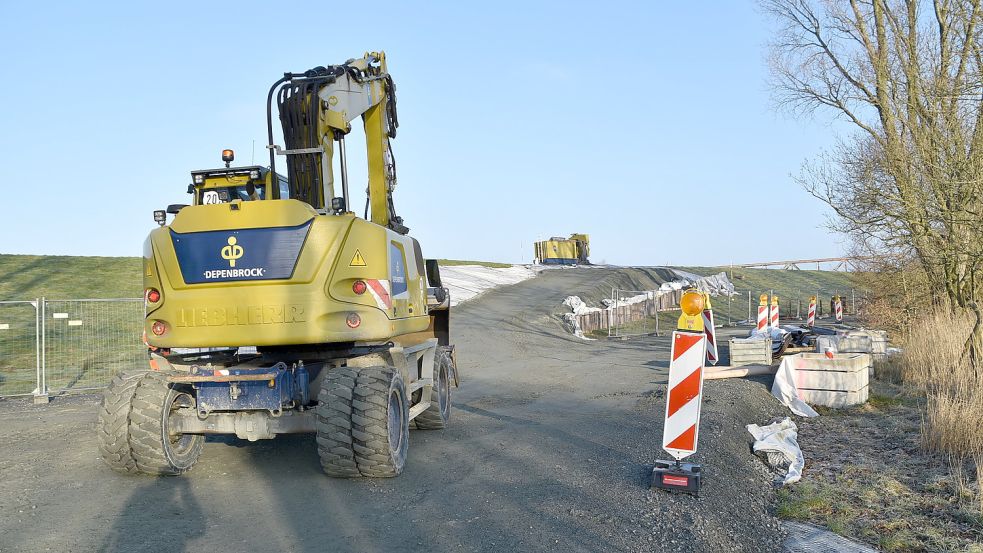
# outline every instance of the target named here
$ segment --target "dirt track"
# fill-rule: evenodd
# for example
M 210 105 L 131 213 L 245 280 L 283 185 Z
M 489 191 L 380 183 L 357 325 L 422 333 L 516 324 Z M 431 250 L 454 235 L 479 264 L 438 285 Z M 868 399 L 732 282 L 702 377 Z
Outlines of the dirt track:
M 109 471 L 99 459 L 94 438 L 96 397 L 71 397 L 38 407 L 19 400 L 0 403 L 0 551 L 386 551 L 409 550 L 468 551 L 662 551 L 780 550 L 781 529 L 769 512 L 771 477 L 749 451 L 745 425 L 785 413 L 760 381 L 732 380 L 707 382 L 698 461 L 704 463 L 706 479 L 702 497 L 674 496 L 647 489 L 651 462 L 666 455 L 659 450 L 668 339 L 646 338 L 625 342 L 584 342 L 565 335 L 551 314 L 566 295 L 595 286 L 609 269 L 551 270 L 536 279 L 496 290 L 456 308 L 452 325 L 464 382 L 455 393 L 451 427 L 445 431 L 412 431 L 407 471 L 399 479 L 332 480 L 321 473 L 311 437 L 287 437 L 255 444 L 234 439 L 209 441 L 199 464 L 186 476 L 174 478 L 123 477 Z

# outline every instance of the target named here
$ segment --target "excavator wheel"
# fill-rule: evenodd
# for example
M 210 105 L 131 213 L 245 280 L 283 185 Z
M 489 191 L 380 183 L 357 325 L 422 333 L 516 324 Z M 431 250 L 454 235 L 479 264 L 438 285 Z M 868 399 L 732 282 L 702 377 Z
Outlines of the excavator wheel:
M 450 357 L 445 350 L 438 349 L 435 359 L 434 376 L 434 384 L 431 391 L 430 406 L 416 417 L 414 421 L 418 429 L 441 429 L 446 428 L 451 413 L 451 378 L 452 370 Z
M 352 400 L 358 374 L 356 369 L 348 367 L 333 368 L 326 376 L 318 397 L 318 405 L 316 409 L 317 448 L 323 471 L 331 477 L 350 478 L 361 476 L 355 457 L 352 434 Z
M 115 376 L 103 394 L 99 412 L 99 448 L 102 457 L 112 470 L 122 474 L 135 474 L 139 472 L 130 448 L 129 419 L 133 395 L 139 382 L 148 371 L 139 371 L 128 373 L 121 373 Z
M 203 435 L 170 433 L 168 427 L 168 420 L 171 413 L 179 409 L 195 409 L 195 400 L 191 395 L 169 384 L 164 373 L 154 371 L 146 373 L 139 381 L 133 394 L 129 425 L 130 445 L 133 457 L 140 472 L 153 475 L 179 475 L 191 469 L 200 456 L 204 442 Z
M 399 371 L 391 367 L 370 367 L 360 369 L 353 392 L 352 407 L 352 433 L 355 458 L 360 472 L 363 476 L 376 477 L 396 477 L 403 471 L 407 455 L 409 435 L 408 400 L 403 379 Z

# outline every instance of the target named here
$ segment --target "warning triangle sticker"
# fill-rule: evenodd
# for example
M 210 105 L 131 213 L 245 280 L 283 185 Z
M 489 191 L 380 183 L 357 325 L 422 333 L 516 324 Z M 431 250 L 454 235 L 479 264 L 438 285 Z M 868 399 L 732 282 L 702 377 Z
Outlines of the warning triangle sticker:
M 350 263 L 350 267 L 365 267 L 366 263 L 364 259 L 360 253 L 357 248 Z

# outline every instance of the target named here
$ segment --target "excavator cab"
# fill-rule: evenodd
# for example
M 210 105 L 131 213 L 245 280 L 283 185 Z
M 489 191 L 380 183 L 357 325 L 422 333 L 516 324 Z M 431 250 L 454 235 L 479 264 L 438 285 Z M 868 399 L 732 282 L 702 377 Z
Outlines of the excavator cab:
M 256 201 L 270 199 L 287 199 L 289 195 L 289 187 L 286 177 L 274 173 L 267 168 L 259 166 L 231 167 L 218 169 L 191 171 L 192 183 L 187 191 L 193 195 L 193 205 L 208 205 L 231 202 L 235 200 L 248 201 Z

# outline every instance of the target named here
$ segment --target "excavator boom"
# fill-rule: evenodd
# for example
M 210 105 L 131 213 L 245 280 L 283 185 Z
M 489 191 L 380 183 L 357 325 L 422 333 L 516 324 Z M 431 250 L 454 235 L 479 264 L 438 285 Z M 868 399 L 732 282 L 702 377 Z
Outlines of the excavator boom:
M 365 134 L 368 169 L 368 207 L 372 208 L 370 221 L 403 234 L 408 231 L 394 209 L 392 195 L 396 183 L 395 164 L 390 139 L 395 137 L 398 125 L 394 84 L 386 69 L 385 54 L 381 52 L 369 52 L 363 58 L 350 60 L 341 65 L 320 66 L 301 73 L 287 73 L 271 87 L 268 97 L 268 132 L 271 168 L 275 171 L 277 153 L 286 156 L 292 197 L 305 201 L 317 209 L 339 213 L 351 211 L 344 140 L 354 119 L 361 117 Z M 274 144 L 271 108 L 275 95 L 285 144 L 283 149 Z M 336 142 L 341 180 L 341 197 L 336 196 L 333 161 Z

